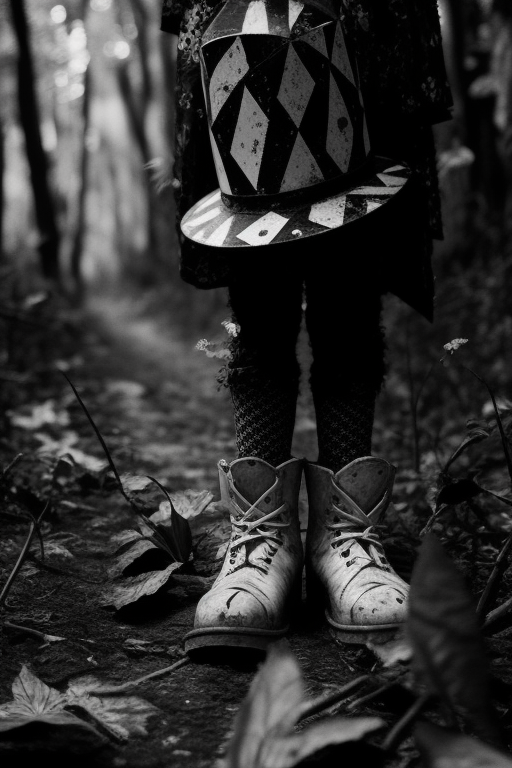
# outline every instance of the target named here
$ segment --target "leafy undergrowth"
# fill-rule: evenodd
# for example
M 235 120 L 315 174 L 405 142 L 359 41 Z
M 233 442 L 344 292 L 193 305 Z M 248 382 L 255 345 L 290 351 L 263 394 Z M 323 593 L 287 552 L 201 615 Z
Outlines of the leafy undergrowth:
M 196 600 L 209 588 L 224 556 L 229 529 L 228 513 L 217 500 L 216 461 L 234 456 L 229 401 L 215 387 L 216 362 L 169 338 L 155 356 L 122 334 L 78 330 L 82 318 L 68 317 L 66 328 L 55 327 L 54 344 L 22 383 L 14 374 L 21 363 L 14 355 L 3 400 L 10 400 L 0 447 L 1 540 L 0 544 L 3 653 L 0 675 L 0 751 L 4 765 L 18 765 L 24 756 L 51 755 L 54 764 L 99 766 L 225 766 L 231 768 L 291 768 L 306 760 L 318 765 L 352 764 L 452 766 L 509 766 L 510 708 L 512 677 L 512 583 L 508 557 L 512 545 L 510 452 L 512 408 L 502 401 L 499 419 L 483 382 L 477 382 L 487 406 L 461 420 L 436 452 L 422 448 L 419 469 L 404 451 L 385 534 L 387 551 L 398 572 L 413 583 L 408 631 L 387 645 L 338 646 L 304 603 L 285 644 L 275 648 L 257 673 L 258 660 L 221 654 L 190 664 L 182 650 L 182 637 L 192 626 Z M 301 401 L 295 449 L 313 457 L 311 413 Z M 61 370 L 67 372 L 105 444 L 105 449 Z

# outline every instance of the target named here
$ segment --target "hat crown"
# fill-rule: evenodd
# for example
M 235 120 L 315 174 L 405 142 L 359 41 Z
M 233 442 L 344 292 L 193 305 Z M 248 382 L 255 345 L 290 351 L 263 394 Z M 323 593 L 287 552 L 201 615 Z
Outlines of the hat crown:
M 223 194 L 246 203 L 263 196 L 284 196 L 300 192 L 320 196 L 327 185 L 338 184 L 340 188 L 366 164 L 371 151 L 355 59 L 331 0 L 314 0 L 314 5 L 305 5 L 294 0 L 229 0 L 205 31 L 201 50 L 202 72 L 212 147 L 220 188 Z

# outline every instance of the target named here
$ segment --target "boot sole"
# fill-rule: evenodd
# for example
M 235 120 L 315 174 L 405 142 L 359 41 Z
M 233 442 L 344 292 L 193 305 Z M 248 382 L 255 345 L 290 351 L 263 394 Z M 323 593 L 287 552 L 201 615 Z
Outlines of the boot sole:
M 405 626 L 401 623 L 373 625 L 343 625 L 339 624 L 332 619 L 327 611 L 325 611 L 325 616 L 328 623 L 330 632 L 335 641 L 342 644 L 365 644 L 369 642 L 380 644 L 387 642 L 395 638 Z
M 193 630 L 185 635 L 184 642 L 184 648 L 187 653 L 204 647 L 231 647 L 248 648 L 265 651 L 271 643 L 275 642 L 284 636 L 288 630 L 288 625 L 280 630 L 260 630 L 252 628 L 216 627 L 209 627 Z

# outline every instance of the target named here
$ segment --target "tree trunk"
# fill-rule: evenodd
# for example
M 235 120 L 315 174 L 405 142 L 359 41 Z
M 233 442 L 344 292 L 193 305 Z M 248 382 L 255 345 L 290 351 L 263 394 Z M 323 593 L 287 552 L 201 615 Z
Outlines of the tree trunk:
M 3 261 L 4 255 L 4 208 L 5 204 L 4 187 L 5 165 L 5 129 L 2 121 L 0 118 L 0 266 Z
M 59 266 L 59 253 L 60 237 L 57 225 L 55 207 L 49 186 L 47 157 L 42 144 L 32 55 L 29 37 L 29 30 L 24 0 L 10 0 L 11 15 L 19 49 L 18 66 L 18 99 L 20 120 L 25 137 L 27 158 L 29 164 L 34 200 L 36 219 L 41 238 L 39 248 L 41 269 L 44 277 L 58 282 L 60 277 Z
M 83 294 L 83 280 L 81 270 L 81 264 L 86 226 L 86 203 L 88 179 L 89 154 L 86 141 L 89 128 L 90 118 L 91 86 L 92 81 L 90 64 L 84 74 L 84 89 L 82 105 L 82 130 L 81 153 L 79 165 L 79 187 L 77 201 L 77 213 L 70 258 L 70 269 L 77 298 Z M 85 27 L 88 4 L 88 0 L 84 0 L 82 4 L 82 20 Z

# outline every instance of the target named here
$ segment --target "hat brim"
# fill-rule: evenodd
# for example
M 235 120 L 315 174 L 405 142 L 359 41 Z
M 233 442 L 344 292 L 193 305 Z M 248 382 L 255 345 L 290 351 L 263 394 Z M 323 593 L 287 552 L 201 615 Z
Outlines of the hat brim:
M 339 193 L 316 201 L 288 208 L 275 206 L 255 212 L 247 212 L 231 208 L 224 202 L 219 189 L 205 196 L 186 213 L 181 222 L 181 230 L 186 237 L 199 244 L 223 248 L 246 248 L 295 241 L 327 233 L 361 219 L 384 206 L 406 187 L 411 177 L 411 171 L 406 165 L 381 157 L 376 157 L 373 174 L 362 184 L 355 185 Z

